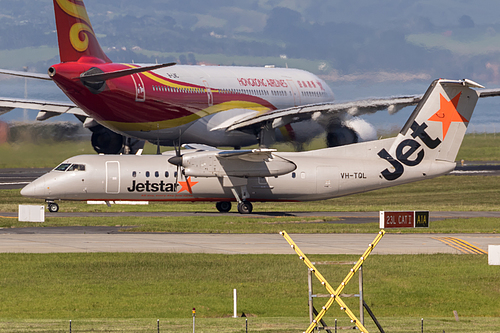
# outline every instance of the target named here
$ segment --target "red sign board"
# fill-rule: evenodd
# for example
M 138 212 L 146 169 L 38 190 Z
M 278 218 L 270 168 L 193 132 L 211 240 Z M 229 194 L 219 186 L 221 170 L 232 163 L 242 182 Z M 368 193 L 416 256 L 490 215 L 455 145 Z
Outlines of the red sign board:
M 402 228 L 429 227 L 429 211 L 382 211 L 380 213 L 380 228 Z
M 414 211 L 403 212 L 399 211 L 400 212 L 389 212 L 385 211 L 381 213 L 381 221 L 380 219 L 381 228 L 396 228 L 407 227 L 414 228 Z

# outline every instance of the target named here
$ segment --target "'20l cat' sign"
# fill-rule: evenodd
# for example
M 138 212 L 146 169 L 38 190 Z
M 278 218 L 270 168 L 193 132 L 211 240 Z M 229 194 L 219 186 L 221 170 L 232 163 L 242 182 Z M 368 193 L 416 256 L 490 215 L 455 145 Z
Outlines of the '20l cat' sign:
M 429 211 L 380 211 L 380 228 L 420 228 L 418 227 L 429 228 Z

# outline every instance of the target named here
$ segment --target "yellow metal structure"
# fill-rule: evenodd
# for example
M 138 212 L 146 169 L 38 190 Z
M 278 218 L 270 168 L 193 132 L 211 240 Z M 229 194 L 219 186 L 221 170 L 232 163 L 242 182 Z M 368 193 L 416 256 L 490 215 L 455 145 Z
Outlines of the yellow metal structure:
M 323 307 L 316 317 L 305 332 L 306 333 L 312 332 L 322 318 L 335 301 L 340 305 L 340 309 L 346 313 L 361 332 L 368 333 L 366 329 L 347 306 L 339 296 L 347 284 L 351 279 L 381 239 L 385 233 L 385 231 L 381 230 L 376 237 L 350 271 L 336 290 L 334 289 L 306 256 L 295 243 L 289 235 L 285 231 L 281 231 L 280 233 L 295 251 L 299 256 L 299 257 L 314 274 L 325 288 L 326 288 L 331 297 Z

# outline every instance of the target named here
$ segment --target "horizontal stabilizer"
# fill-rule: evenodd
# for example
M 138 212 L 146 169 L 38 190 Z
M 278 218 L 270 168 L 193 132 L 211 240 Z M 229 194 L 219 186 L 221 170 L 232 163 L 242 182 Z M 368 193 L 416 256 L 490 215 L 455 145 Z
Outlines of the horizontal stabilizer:
M 16 71 L 12 70 L 0 69 L 0 74 L 4 74 L 13 76 L 17 76 L 27 78 L 31 78 L 45 80 L 51 80 L 50 76 L 48 74 L 34 73 L 27 72 L 23 71 Z
M 173 66 L 177 63 L 166 63 L 164 64 L 160 64 L 148 66 L 132 68 L 110 72 L 90 74 L 83 73 L 80 77 L 73 79 L 79 79 L 85 82 L 97 82 L 104 81 L 134 74 L 158 69 Z

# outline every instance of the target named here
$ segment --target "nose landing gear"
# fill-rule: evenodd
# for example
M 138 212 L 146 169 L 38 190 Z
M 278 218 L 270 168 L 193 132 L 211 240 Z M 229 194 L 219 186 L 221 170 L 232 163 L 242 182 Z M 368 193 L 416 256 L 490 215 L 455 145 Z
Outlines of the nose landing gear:
M 48 207 L 48 211 L 52 213 L 54 213 L 58 212 L 59 208 L 58 204 L 52 201 L 47 201 Z

